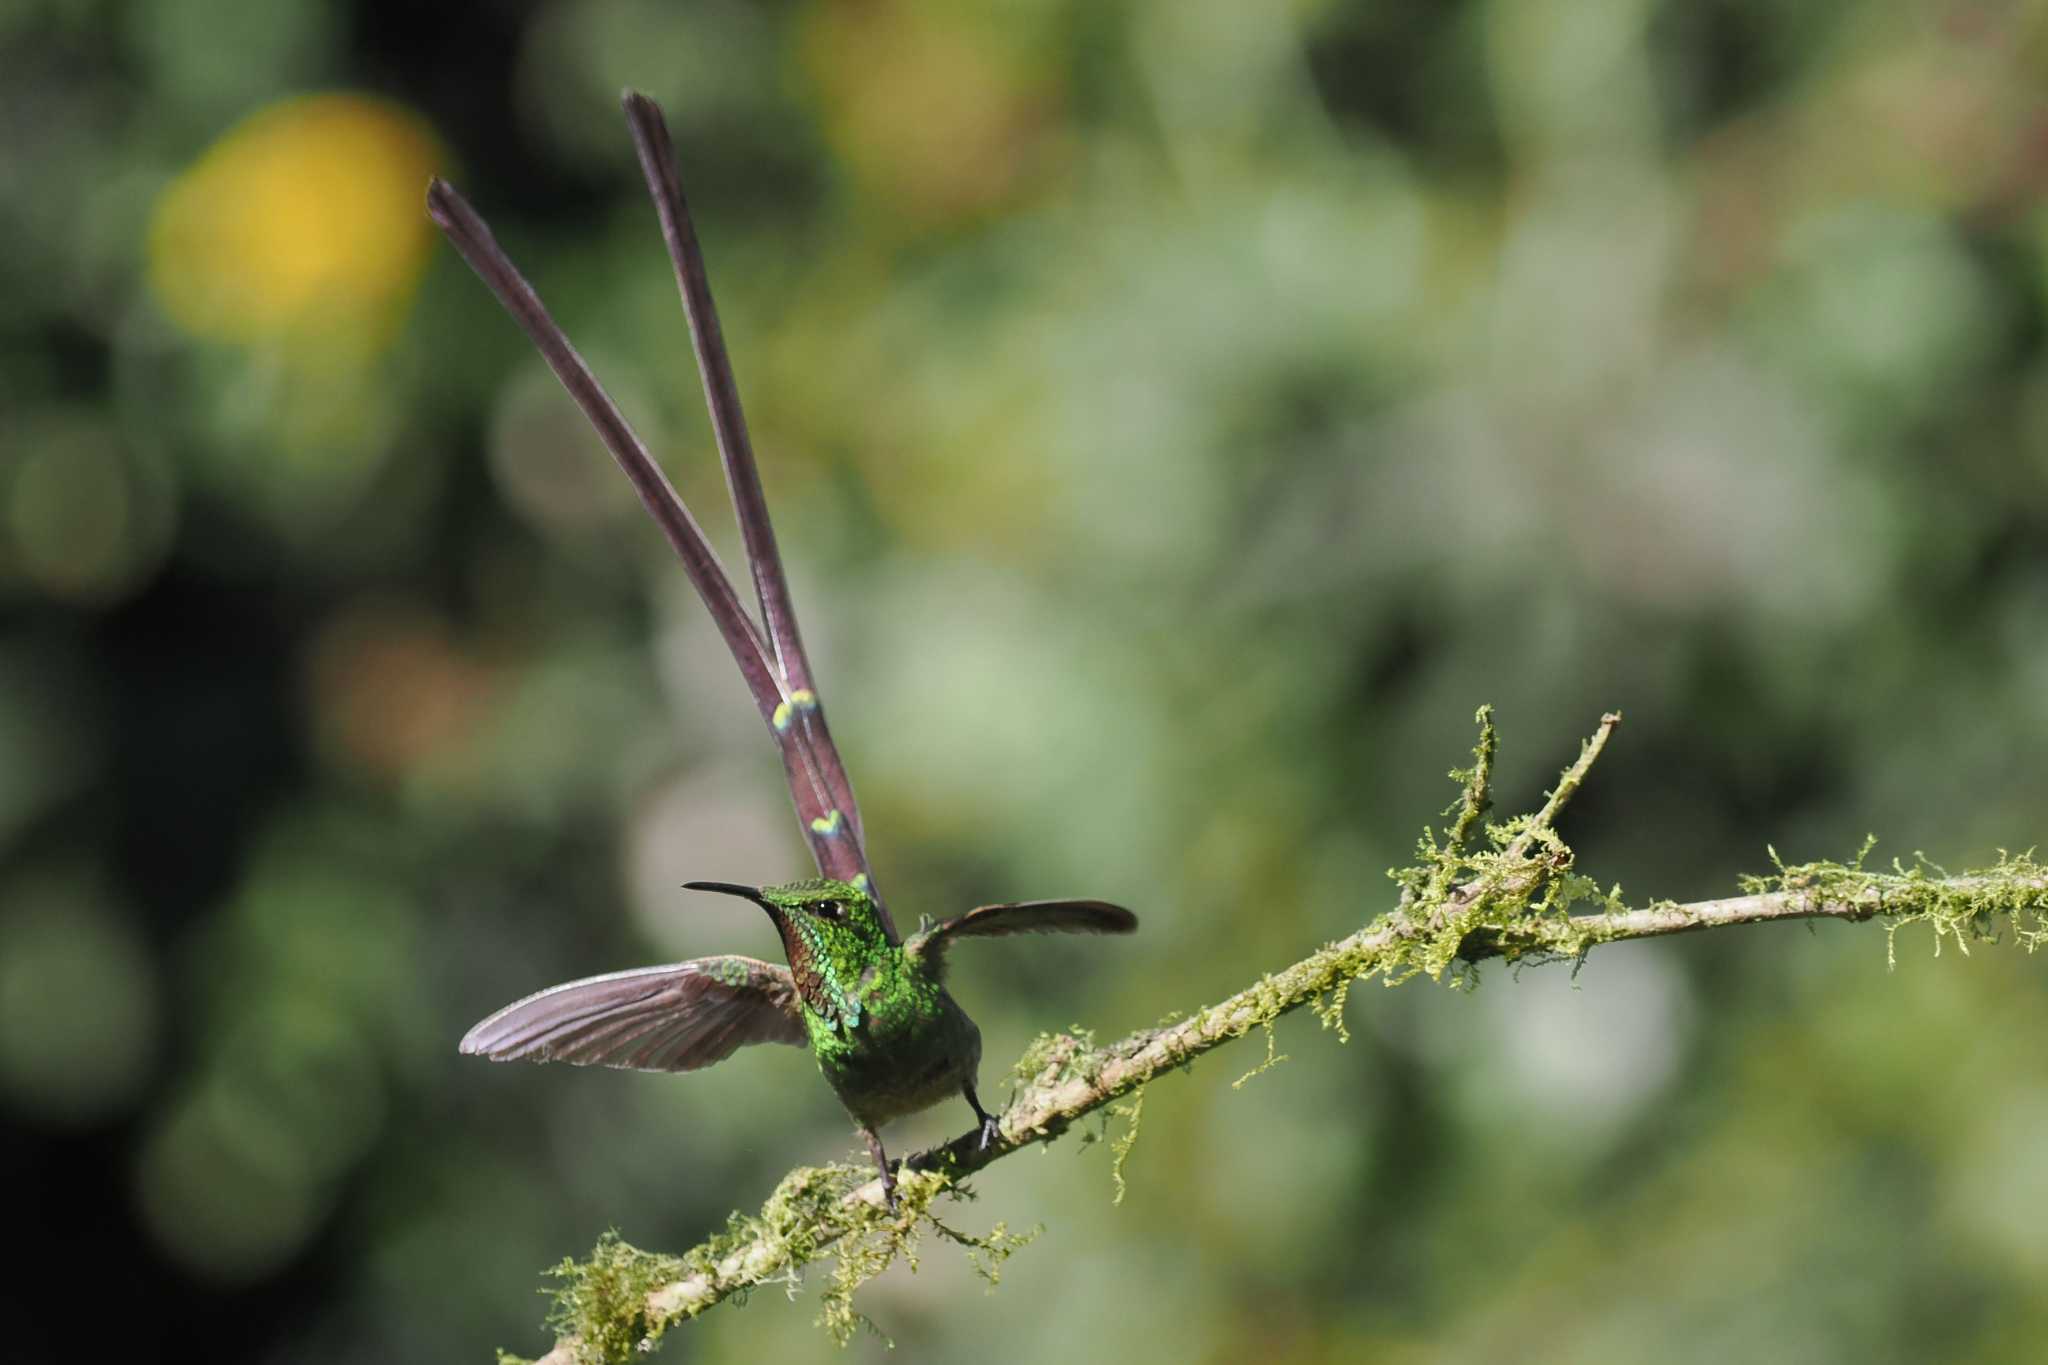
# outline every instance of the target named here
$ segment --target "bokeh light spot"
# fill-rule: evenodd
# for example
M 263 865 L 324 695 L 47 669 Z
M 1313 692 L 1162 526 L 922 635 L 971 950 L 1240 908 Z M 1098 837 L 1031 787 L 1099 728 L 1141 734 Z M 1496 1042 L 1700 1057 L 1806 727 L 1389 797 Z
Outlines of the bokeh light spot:
M 314 727 L 326 751 L 351 766 L 383 776 L 399 776 L 465 740 L 488 689 L 487 673 L 460 650 L 437 615 L 416 606 L 395 601 L 351 605 L 325 624 L 314 637 L 308 664 L 309 699 Z
M 0 920 L 0 1090 L 11 1105 L 51 1123 L 72 1124 L 93 1121 L 127 1104 L 147 1080 L 157 1023 L 158 983 L 147 950 L 128 921 L 92 897 L 85 888 L 53 879 L 10 888 Z
M 309 991 L 279 992 L 239 1021 L 217 1055 L 218 1071 L 208 1093 L 252 1148 L 286 1152 L 294 1168 L 302 1165 L 320 1179 L 342 1174 L 354 1164 L 382 1130 L 386 1113 L 384 1085 L 376 1056 L 347 1011 Z
M 583 417 L 549 371 L 535 363 L 516 374 L 500 390 L 492 413 L 488 451 L 495 480 L 507 503 L 540 530 L 557 539 L 593 539 L 603 536 L 606 544 L 615 544 L 616 527 L 636 525 L 641 513 L 629 484 L 618 477 L 617 470 Z M 652 407 L 629 386 L 612 380 L 612 394 L 630 414 Z M 645 432 L 651 428 L 635 416 L 635 425 Z
M 261 1280 L 288 1260 L 315 1229 L 326 1205 L 303 1152 L 265 1140 L 263 1131 L 239 1121 L 232 1098 L 204 1085 L 176 1107 L 144 1148 L 139 1171 L 139 1194 L 143 1216 L 160 1246 L 194 1275 L 220 1284 L 245 1284 Z
M 87 414 L 41 413 L 6 431 L 0 457 L 0 561 L 44 592 L 59 599 L 94 604 L 118 598 L 142 583 L 160 561 L 174 527 L 175 500 L 171 483 L 160 470 L 106 423 Z
M 803 58 L 829 109 L 823 129 L 850 171 L 905 225 L 943 229 L 973 220 L 1019 192 L 1059 159 L 1064 121 L 1063 97 L 1055 73 L 1033 58 L 1032 44 L 982 31 L 942 9 L 888 3 L 858 6 L 820 6 L 813 10 L 804 36 Z
M 289 340 L 300 350 L 354 357 L 381 345 L 407 311 L 432 241 L 420 201 L 426 179 L 442 164 L 439 146 L 422 120 L 396 105 L 357 95 L 335 94 L 299 98 L 264 108 L 228 133 L 165 190 L 155 210 L 148 243 L 150 281 L 165 310 L 187 332 L 206 339 L 251 345 Z

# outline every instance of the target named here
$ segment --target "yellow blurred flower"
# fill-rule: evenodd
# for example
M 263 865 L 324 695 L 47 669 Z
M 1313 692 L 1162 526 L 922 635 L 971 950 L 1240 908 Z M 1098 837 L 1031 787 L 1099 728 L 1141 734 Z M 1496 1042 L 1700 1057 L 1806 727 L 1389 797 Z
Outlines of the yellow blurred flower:
M 424 122 L 400 106 L 361 95 L 331 94 L 295 98 L 260 110 L 222 137 L 164 191 L 156 204 L 148 244 L 150 282 L 168 315 L 195 337 L 246 345 L 288 344 L 295 353 L 358 359 L 384 345 L 408 310 L 431 244 L 420 198 L 427 180 L 440 166 L 441 148 Z

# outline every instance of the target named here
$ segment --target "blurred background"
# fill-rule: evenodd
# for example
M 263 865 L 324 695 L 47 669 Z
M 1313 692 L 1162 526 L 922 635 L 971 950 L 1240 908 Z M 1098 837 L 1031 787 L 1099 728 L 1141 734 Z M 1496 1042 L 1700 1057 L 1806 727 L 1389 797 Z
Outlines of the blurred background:
M 787 1168 L 860 1150 L 806 1055 L 764 1048 L 687 1079 L 480 1064 L 453 1047 L 484 1012 L 562 978 L 717 951 L 774 952 L 757 911 L 678 890 L 685 878 L 784 881 L 808 869 L 770 743 L 681 571 L 539 361 L 422 216 L 431 172 L 471 195 L 738 562 L 679 307 L 615 99 L 629 83 L 666 103 L 822 682 L 899 916 L 1047 895 L 1110 897 L 1145 917 L 1133 941 L 999 943 L 958 953 L 956 992 L 986 1032 L 985 1097 L 1035 1031 L 1080 1023 L 1113 1035 L 1218 997 L 1375 916 L 1489 701 L 1503 724 L 1502 813 L 1529 806 L 1609 706 L 1628 721 L 1565 823 L 1586 871 L 1641 900 L 1731 893 L 1737 873 L 1856 848 L 1973 866 L 2048 829 L 2048 16 L 2039 5 L 1505 0 L 1442 4 L 873 0 L 404 4 L 391 0 L 13 0 L 0 26 L 0 1138 L 24 1260 L 4 1283 L 12 1360 L 75 1360 L 82 1348 L 253 1362 L 468 1361 L 545 1349 L 539 1272 L 615 1225 L 636 1244 L 681 1251 L 759 1201 Z M 1828 924 L 1604 949 L 1586 966 L 1351 994 L 1349 1045 L 1300 1018 L 1280 1030 L 1288 1062 L 1233 1091 L 1257 1040 L 1153 1087 L 1119 1208 L 1104 1147 L 1067 1143 L 990 1170 L 960 1225 L 1047 1226 L 990 1298 L 947 1248 L 859 1300 L 912 1359 L 2030 1361 L 2048 1353 L 2048 965 L 2005 947 L 1933 959 L 1927 936 Z M 672 1335 L 668 1360 L 830 1356 L 811 1302 L 767 1290 Z M 899 1152 L 965 1129 L 950 1109 L 893 1127 Z

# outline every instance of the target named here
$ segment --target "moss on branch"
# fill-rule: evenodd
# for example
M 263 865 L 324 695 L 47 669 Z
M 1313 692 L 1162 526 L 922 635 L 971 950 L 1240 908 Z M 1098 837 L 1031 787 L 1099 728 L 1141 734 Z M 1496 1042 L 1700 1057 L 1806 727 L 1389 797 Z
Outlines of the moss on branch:
M 767 1282 L 796 1287 L 810 1263 L 831 1260 L 818 1320 L 842 1345 L 868 1321 L 852 1306 L 855 1290 L 899 1261 L 914 1266 L 926 1231 L 964 1247 L 978 1272 L 994 1283 L 1003 1261 L 1037 1233 L 1011 1234 L 1001 1223 L 980 1236 L 951 1229 L 931 1211 L 939 1198 L 972 1198 L 963 1178 L 1021 1147 L 1054 1140 L 1091 1112 L 1123 1117 L 1128 1124 L 1113 1148 L 1112 1179 L 1120 1202 L 1147 1083 L 1257 1029 L 1267 1033 L 1267 1056 L 1238 1085 L 1277 1062 L 1272 1027 L 1283 1016 L 1304 1007 L 1344 1037 L 1343 1009 L 1352 983 L 1377 977 L 1390 987 L 1421 976 L 1469 987 L 1480 961 L 1577 960 L 1604 943 L 1782 919 L 1885 920 L 1889 962 L 1900 930 L 1920 923 L 1932 928 L 1935 950 L 2010 939 L 2031 952 L 2048 940 L 2048 872 L 2030 853 L 2002 854 L 1993 867 L 1952 874 L 1920 855 L 1879 870 L 1867 866 L 1874 838 L 1846 862 L 1785 863 L 1772 848 L 1773 872 L 1741 878 L 1741 895 L 1722 900 L 1628 908 L 1617 885 L 1606 890 L 1582 873 L 1554 825 L 1621 721 L 1609 713 L 1536 812 L 1490 824 L 1492 771 L 1499 741 L 1488 708 L 1480 709 L 1472 767 L 1450 774 L 1461 787 L 1442 836 L 1425 828 L 1412 865 L 1389 872 L 1400 889 L 1397 905 L 1365 927 L 1217 1003 L 1103 1045 L 1084 1029 L 1040 1036 L 1011 1070 L 1015 1092 L 1002 1117 L 1002 1137 L 983 1149 L 972 1132 L 905 1162 L 896 1212 L 887 1210 L 865 1164 L 799 1168 L 788 1174 L 756 1215 L 733 1214 L 725 1231 L 681 1256 L 638 1250 L 608 1232 L 587 1261 L 559 1265 L 549 1326 L 558 1337 L 545 1365 L 614 1365 L 652 1352 L 668 1328 Z

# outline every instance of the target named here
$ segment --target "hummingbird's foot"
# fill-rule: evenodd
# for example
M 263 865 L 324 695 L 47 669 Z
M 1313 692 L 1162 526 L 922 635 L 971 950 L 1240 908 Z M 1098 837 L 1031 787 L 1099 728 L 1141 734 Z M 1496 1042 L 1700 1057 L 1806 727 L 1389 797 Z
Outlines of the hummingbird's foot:
M 878 1134 L 872 1128 L 863 1128 L 861 1132 L 880 1170 L 884 1201 L 892 1215 L 898 1211 L 895 1174 L 893 1166 L 886 1156 Z
M 1002 1137 L 999 1118 L 988 1113 L 982 1106 L 977 1096 L 973 1085 L 969 1083 L 963 1087 L 964 1096 L 972 1107 L 979 1121 L 979 1140 L 977 1150 L 985 1151 Z

